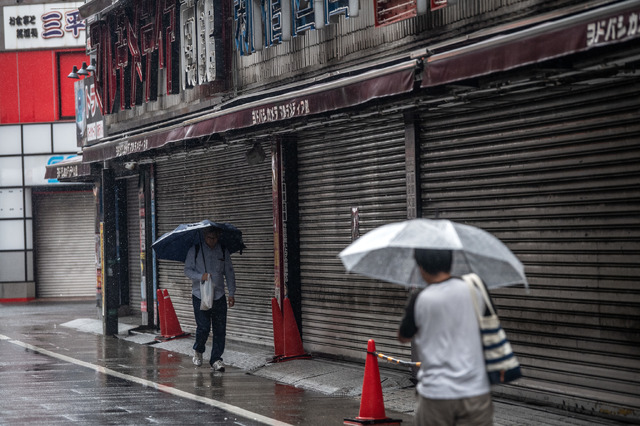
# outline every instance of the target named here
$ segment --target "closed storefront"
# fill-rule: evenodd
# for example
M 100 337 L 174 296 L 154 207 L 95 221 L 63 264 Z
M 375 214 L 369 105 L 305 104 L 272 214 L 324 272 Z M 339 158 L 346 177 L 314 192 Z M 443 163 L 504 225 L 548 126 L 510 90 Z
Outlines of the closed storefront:
M 596 80 L 587 83 L 509 96 L 482 97 L 482 101 L 468 102 L 457 108 L 423 110 L 421 131 L 422 207 L 424 217 L 452 219 L 484 228 L 505 242 L 524 263 L 531 288 L 529 294 L 521 287 L 492 291 L 504 326 L 523 366 L 525 377 L 518 387 L 502 387 L 501 391 L 534 398 L 546 390 L 580 399 L 635 406 L 640 381 L 637 361 L 640 355 L 637 330 L 638 286 L 640 238 L 640 125 L 637 118 L 640 105 L 640 80 L 636 78 Z
M 238 144 L 222 149 L 172 154 L 171 158 L 159 158 L 156 163 L 156 199 L 158 235 L 166 233 L 182 223 L 192 223 L 207 219 L 218 222 L 229 222 L 241 229 L 246 247 L 242 254 L 236 253 L 232 255 L 237 284 L 236 305 L 229 309 L 227 335 L 232 339 L 269 345 L 273 342 L 271 299 L 274 295 L 273 231 L 271 185 L 271 164 L 268 158 L 256 165 L 249 165 L 245 156 L 246 146 Z M 158 287 L 167 289 L 183 329 L 194 331 L 195 327 L 191 297 L 191 281 L 184 276 L 182 263 L 163 260 L 158 260 Z M 270 152 L 270 145 L 266 142 L 261 146 L 266 154 Z
M 338 255 L 355 237 L 385 223 L 406 219 L 407 212 L 406 203 L 404 123 L 402 114 L 389 114 L 354 120 L 347 123 L 328 123 L 320 129 L 303 131 L 297 134 L 298 145 L 301 295 L 302 303 L 302 337 L 305 350 L 353 359 L 364 359 L 368 339 L 374 339 L 382 352 L 410 358 L 408 346 L 400 346 L 395 336 L 407 293 L 401 286 L 370 280 L 358 275 L 346 273 Z
M 141 313 L 141 270 L 140 213 L 138 183 L 138 176 L 126 179 L 127 217 L 128 251 L 128 271 L 129 293 L 129 307 L 132 313 Z
M 37 286 L 36 295 L 41 298 L 64 297 L 96 297 L 95 238 L 95 199 L 92 191 L 38 192 L 34 190 L 33 199 L 33 210 L 37 213 L 34 218 L 35 223 L 34 232 Z
M 266 16 L 252 21 L 223 7 L 213 33 L 194 18 L 209 2 L 197 1 L 188 6 L 172 0 L 164 8 L 149 8 L 146 2 L 93 3 L 79 8 L 92 31 L 92 59 L 96 59 L 95 92 L 104 107 L 104 134 L 82 147 L 82 158 L 56 167 L 59 177 L 100 181 L 106 265 L 120 261 L 127 266 L 128 303 L 137 310 L 149 288 L 167 289 L 183 330 L 195 331 L 190 282 L 183 274 L 184 263 L 151 258 L 152 241 L 182 224 L 208 220 L 231 223 L 243 232 L 246 250 L 232 255 L 237 277 L 236 307 L 229 310 L 228 339 L 270 346 L 273 342 L 271 298 L 289 295 L 306 353 L 364 362 L 368 339 L 374 339 L 379 352 L 408 362 L 413 349 L 396 341 L 409 289 L 347 272 L 337 255 L 356 239 L 379 226 L 416 217 L 449 219 L 485 229 L 503 241 L 524 264 L 530 290 L 517 286 L 492 290 L 498 311 L 523 368 L 524 379 L 495 389 L 494 393 L 578 411 L 623 414 L 640 410 L 636 391 L 640 384 L 639 291 L 640 213 L 640 54 L 637 0 L 576 0 L 432 2 L 404 12 L 383 0 L 358 4 L 358 11 L 338 8 L 318 26 L 309 21 L 288 35 L 266 25 Z M 134 49 L 120 51 L 113 31 L 124 18 L 131 20 L 131 38 L 162 22 L 164 46 L 149 46 L 148 79 L 124 79 L 125 68 L 115 66 L 114 51 L 135 64 Z M 193 50 L 202 36 L 212 39 L 205 56 L 172 55 Z M 113 182 L 126 179 L 126 212 L 114 212 L 123 192 L 112 191 Z M 119 277 L 105 275 L 105 296 L 116 290 Z M 126 218 L 126 249 L 114 244 Z M 145 211 L 139 210 L 137 172 L 144 189 Z M 106 334 L 113 334 L 114 318 L 105 319 Z M 107 317 L 116 298 L 105 297 Z M 219 60 L 198 63 L 202 57 L 215 57 Z M 251 149 L 259 144 L 267 157 Z M 90 165 L 86 174 L 75 168 Z

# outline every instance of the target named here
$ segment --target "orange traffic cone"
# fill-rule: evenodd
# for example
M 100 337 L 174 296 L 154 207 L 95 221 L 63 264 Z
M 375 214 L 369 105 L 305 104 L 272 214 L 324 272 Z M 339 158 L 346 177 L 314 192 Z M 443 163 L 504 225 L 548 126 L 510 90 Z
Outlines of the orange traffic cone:
M 284 333 L 284 355 L 281 360 L 284 360 L 306 358 L 311 358 L 310 354 L 304 352 L 303 346 L 298 328 L 289 298 L 285 298 L 283 304 L 284 310 L 283 315 L 284 323 L 283 327 Z
M 189 334 L 182 331 L 172 303 L 167 290 L 164 288 L 162 297 L 158 299 L 162 299 L 161 305 L 163 312 L 164 319 L 161 320 L 161 332 L 162 336 L 161 340 L 169 340 L 177 338 L 189 336 Z M 164 332 L 162 329 L 162 322 L 165 326 Z
M 354 419 L 344 419 L 344 425 L 400 425 L 402 420 L 387 418 L 385 411 L 378 362 L 377 358 L 375 354 L 376 351 L 374 339 L 368 341 L 367 353 L 363 383 L 359 416 Z
M 273 358 L 273 362 L 276 362 L 284 356 L 284 344 L 283 315 L 281 311 L 280 307 L 276 298 L 272 298 L 272 309 L 273 331 L 274 346 L 275 354 Z

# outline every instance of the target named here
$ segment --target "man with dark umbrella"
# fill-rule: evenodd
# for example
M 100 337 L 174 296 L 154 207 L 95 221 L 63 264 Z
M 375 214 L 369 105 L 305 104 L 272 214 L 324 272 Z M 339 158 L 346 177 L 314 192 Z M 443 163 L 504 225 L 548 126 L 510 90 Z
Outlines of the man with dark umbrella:
M 235 303 L 235 292 L 236 288 L 235 275 L 229 251 L 219 243 L 220 229 L 213 227 L 208 227 L 203 232 L 205 244 L 197 244 L 190 248 L 185 261 L 184 272 L 186 276 L 192 280 L 192 300 L 195 318 L 197 326 L 196 333 L 196 340 L 193 347 L 194 351 L 193 362 L 196 366 L 202 365 L 202 357 L 209 334 L 213 327 L 212 348 L 210 362 L 213 371 L 225 371 L 222 357 L 225 347 L 227 311 L 227 299 L 225 295 L 225 280 L 228 291 L 228 307 L 233 307 Z M 206 310 L 201 310 L 201 299 L 200 284 L 210 278 L 213 284 L 213 308 Z

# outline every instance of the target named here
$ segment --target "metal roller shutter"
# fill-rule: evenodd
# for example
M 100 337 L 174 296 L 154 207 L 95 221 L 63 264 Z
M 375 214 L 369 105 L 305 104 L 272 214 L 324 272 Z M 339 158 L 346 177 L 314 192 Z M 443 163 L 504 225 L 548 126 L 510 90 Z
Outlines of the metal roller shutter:
M 141 313 L 141 261 L 140 256 L 141 252 L 140 239 L 140 215 L 138 195 L 138 176 L 127 179 L 127 185 L 126 189 L 127 199 L 127 217 L 129 277 L 129 306 L 132 313 Z
M 204 152 L 177 153 L 168 158 L 157 159 L 156 178 L 156 196 L 158 236 L 172 230 L 180 223 L 191 223 L 206 219 L 235 224 L 243 233 L 243 238 L 247 248 L 242 254 L 237 253 L 232 255 L 237 284 L 236 307 L 229 309 L 227 333 L 229 338 L 267 345 L 273 344 L 271 299 L 274 295 L 273 226 L 272 214 L 271 167 L 269 159 L 253 166 L 248 165 L 245 156 L 246 148 L 241 145 L 234 145 Z M 183 329 L 195 330 L 191 297 L 191 282 L 183 275 L 183 263 L 159 260 L 158 265 L 159 288 L 167 288 Z M 262 146 L 266 153 L 270 152 L 270 146 L 266 144 Z
M 87 297 L 96 296 L 95 236 L 95 200 L 92 191 L 80 191 L 76 192 L 64 192 L 34 193 L 33 199 L 35 216 L 35 227 L 37 296 L 42 298 L 57 297 Z
M 503 240 L 524 263 L 531 286 L 529 295 L 521 287 L 492 291 L 504 325 L 523 366 L 526 377 L 519 387 L 521 392 L 553 389 L 559 394 L 638 407 L 637 391 L 640 386 L 640 338 L 636 330 L 640 315 L 639 261 L 640 234 L 640 79 L 625 82 L 577 86 L 567 90 L 546 90 L 509 102 L 507 98 L 486 100 L 481 104 L 467 103 L 464 110 L 450 110 L 446 114 L 424 113 L 421 134 L 422 206 L 424 216 L 446 218 L 482 227 Z
M 298 133 L 300 245 L 302 308 L 302 336 L 305 350 L 351 359 L 365 359 L 367 339 L 375 339 L 378 348 L 388 354 L 410 359 L 410 348 L 397 344 L 396 333 L 408 292 L 401 287 L 368 279 L 354 274 L 347 274 L 337 255 L 351 242 L 351 209 L 358 206 L 360 217 L 360 235 L 382 224 L 407 219 L 404 138 L 404 122 L 401 114 L 385 116 L 380 115 L 343 124 L 328 124 L 321 129 Z

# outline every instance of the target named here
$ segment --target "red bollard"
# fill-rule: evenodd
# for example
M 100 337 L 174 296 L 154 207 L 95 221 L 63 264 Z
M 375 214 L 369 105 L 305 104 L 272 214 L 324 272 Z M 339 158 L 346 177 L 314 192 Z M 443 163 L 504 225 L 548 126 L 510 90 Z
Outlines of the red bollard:
M 374 339 L 370 339 L 368 342 L 367 352 L 359 416 L 353 419 L 344 419 L 344 425 L 400 425 L 402 420 L 388 418 L 385 412 L 381 382 L 377 358 L 375 354 L 376 351 Z

